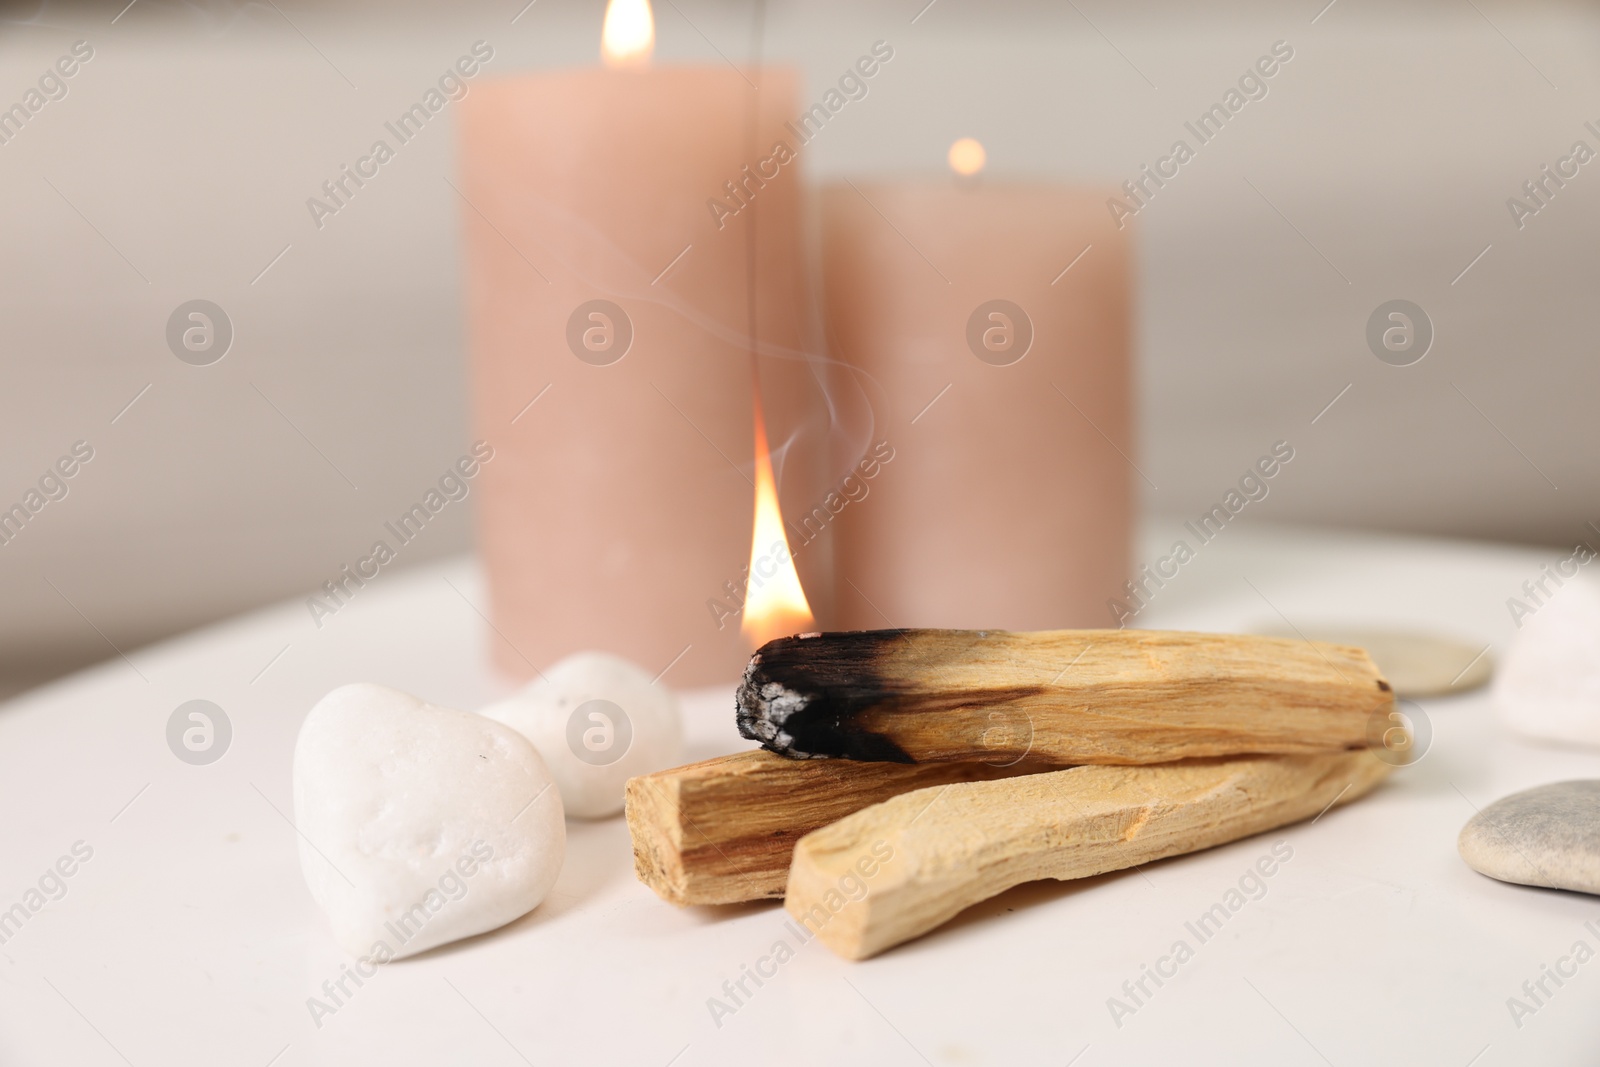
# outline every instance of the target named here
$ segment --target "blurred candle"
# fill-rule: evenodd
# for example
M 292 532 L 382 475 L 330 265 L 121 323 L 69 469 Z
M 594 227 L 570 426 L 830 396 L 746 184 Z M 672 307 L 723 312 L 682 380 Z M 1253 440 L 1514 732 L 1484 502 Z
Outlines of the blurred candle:
M 823 271 L 826 312 L 835 355 L 877 383 L 887 401 L 875 436 L 889 441 L 895 458 L 876 476 L 870 496 L 841 515 L 836 536 L 840 625 L 846 628 L 913 626 L 1030 629 L 1117 625 L 1107 606 L 1128 575 L 1136 484 L 1130 388 L 1130 246 L 1107 217 L 1104 192 L 1043 184 L 1001 184 L 973 179 L 985 159 L 982 145 L 965 138 L 952 146 L 948 162 L 963 178 L 910 182 L 860 182 L 830 187 L 823 192 Z
M 736 679 L 749 652 L 740 633 L 741 578 L 750 560 L 753 487 L 752 331 L 766 351 L 796 358 L 761 358 L 758 371 L 775 445 L 781 494 L 799 502 L 818 492 L 823 464 L 806 453 L 810 424 L 827 418 L 814 384 L 807 388 L 808 305 L 802 254 L 798 165 L 771 155 L 796 107 L 796 76 L 788 70 L 712 66 L 648 67 L 649 7 L 643 0 L 615 0 L 605 21 L 607 67 L 525 75 L 476 86 L 461 105 L 460 175 L 476 432 L 497 450 L 478 485 L 479 544 L 488 579 L 496 663 L 518 677 L 581 648 L 600 648 L 625 656 L 680 687 Z M 797 561 L 807 585 L 826 585 L 812 570 L 827 562 L 821 552 Z

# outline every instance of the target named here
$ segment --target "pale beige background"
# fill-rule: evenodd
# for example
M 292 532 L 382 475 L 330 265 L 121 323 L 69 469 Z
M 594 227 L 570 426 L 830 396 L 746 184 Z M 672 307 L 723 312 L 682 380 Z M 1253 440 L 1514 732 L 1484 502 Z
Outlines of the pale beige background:
M 1504 205 L 1520 185 L 1600 122 L 1600 19 L 1591 7 L 1484 0 L 1396 5 L 1356 1 L 1240 4 L 982 3 L 914 0 L 770 4 L 766 52 L 804 67 L 814 88 L 831 81 L 878 38 L 893 42 L 897 57 L 806 151 L 811 178 L 936 172 L 953 137 L 983 138 L 995 174 L 1118 182 L 1155 158 L 1275 40 L 1290 41 L 1296 58 L 1140 215 L 1139 340 L 1146 508 L 1180 518 L 1204 510 L 1277 438 L 1292 440 L 1298 454 L 1251 516 L 1568 544 L 1600 515 L 1593 309 L 1600 161 L 1590 165 L 1519 233 Z M 467 448 L 456 198 L 450 187 L 454 123 L 447 111 L 318 232 L 304 202 L 478 38 L 497 50 L 486 74 L 593 61 L 599 0 L 519 2 L 187 4 L 141 0 L 132 6 L 31 3 L 0 7 L 0 104 L 10 105 L 76 39 L 91 41 L 96 56 L 0 155 L 0 505 L 12 502 L 78 438 L 92 441 L 97 457 L 0 557 L 0 668 L 15 678 L 44 675 L 271 599 L 301 595 L 353 560 Z M 716 62 L 749 54 L 750 5 L 679 0 L 657 5 L 663 58 Z M 1367 353 L 1362 334 L 1370 310 L 1394 296 L 1422 303 L 1438 328 L 1433 352 L 1414 368 L 1389 368 Z M 209 369 L 178 363 L 162 340 L 170 310 L 193 296 L 220 302 L 238 330 L 232 353 Z M 452 505 L 396 562 L 404 567 L 469 545 L 469 511 Z M 1313 426 L 1310 420 L 1348 384 L 1351 390 Z

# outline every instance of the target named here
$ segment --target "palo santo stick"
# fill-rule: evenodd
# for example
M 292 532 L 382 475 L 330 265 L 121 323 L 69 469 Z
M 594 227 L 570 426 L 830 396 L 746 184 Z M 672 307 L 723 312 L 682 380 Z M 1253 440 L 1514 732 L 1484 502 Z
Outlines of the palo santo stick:
M 1363 649 L 1268 637 L 1125 630 L 1020 632 L 937 630 L 888 630 L 804 635 L 770 641 L 752 657 L 737 695 L 738 730 L 773 752 L 797 758 L 838 757 L 874 761 L 916 762 L 1029 760 L 1060 765 L 1161 763 L 1186 758 L 1254 753 L 1303 753 L 1364 748 L 1371 721 L 1385 723 L 1394 695 Z
M 783 897 L 795 842 L 806 833 L 896 795 L 925 787 L 992 779 L 1026 772 L 1027 768 L 968 764 L 910 766 L 839 761 L 793 761 L 757 749 L 631 779 L 626 783 L 625 804 L 638 878 L 673 904 L 722 904 Z
M 930 931 L 971 905 L 1029 880 L 1081 878 L 1221 844 L 1318 814 L 1336 801 L 1347 802 L 1369 791 L 1391 768 L 1368 751 L 1297 756 L 1254 756 L 1139 767 L 1088 766 L 997 781 L 918 790 L 868 808 L 802 838 L 796 846 L 784 906 L 840 956 L 860 960 Z

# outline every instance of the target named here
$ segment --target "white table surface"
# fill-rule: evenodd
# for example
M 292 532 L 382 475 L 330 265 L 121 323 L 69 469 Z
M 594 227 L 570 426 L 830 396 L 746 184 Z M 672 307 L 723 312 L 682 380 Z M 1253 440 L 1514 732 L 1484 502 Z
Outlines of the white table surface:
M 1023 886 L 972 910 L 938 932 L 865 963 L 844 962 L 813 941 L 717 1026 L 706 1002 L 784 933 L 778 905 L 675 910 L 634 880 L 624 821 L 571 822 L 567 862 L 549 900 L 509 928 L 381 969 L 340 1011 L 315 1026 L 305 1002 L 343 961 L 301 879 L 291 805 L 290 754 L 303 714 L 329 688 L 352 681 L 380 681 L 446 705 L 475 708 L 508 690 L 488 669 L 481 586 L 470 560 L 385 576 L 318 630 L 301 602 L 264 610 L 90 669 L 0 705 L 0 910 L 10 906 L 80 839 L 94 849 L 66 889 L 0 948 L 0 1064 L 168 1065 L 437 1064 L 1014 1064 L 1591 1064 L 1600 1058 L 1600 962 L 1588 963 L 1518 1028 L 1505 1001 L 1580 939 L 1599 949 L 1600 899 L 1504 885 L 1472 873 L 1457 856 L 1454 838 L 1476 805 L 1539 782 L 1600 774 L 1600 754 L 1523 744 L 1504 734 L 1484 693 L 1422 702 L 1435 728 L 1431 750 L 1369 798 L 1307 824 L 1087 882 Z M 1138 621 L 1152 627 L 1227 631 L 1276 622 L 1356 621 L 1425 627 L 1503 650 L 1512 630 L 1505 603 L 1551 554 L 1484 545 L 1237 525 L 1203 549 Z M 165 742 L 166 719 L 180 702 L 214 700 L 233 721 L 232 745 L 220 762 L 196 768 L 177 761 Z M 1215 939 L 1200 945 L 1185 929 L 1281 838 L 1294 854 Z M 730 687 L 685 694 L 693 759 L 745 747 L 733 729 Z M 1118 1027 L 1106 1002 L 1181 937 L 1195 956 Z M 1170 545 L 1178 524 L 1153 522 L 1144 559 Z

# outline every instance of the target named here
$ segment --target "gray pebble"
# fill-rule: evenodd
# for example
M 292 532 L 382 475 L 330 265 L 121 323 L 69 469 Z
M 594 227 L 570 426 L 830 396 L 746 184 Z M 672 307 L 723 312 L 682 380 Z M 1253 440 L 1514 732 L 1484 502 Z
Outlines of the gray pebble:
M 1576 780 L 1548 784 L 1507 796 L 1489 805 L 1467 822 L 1458 838 L 1458 851 L 1470 867 L 1487 876 L 1512 883 L 1558 888 L 1600 895 L 1600 780 Z

